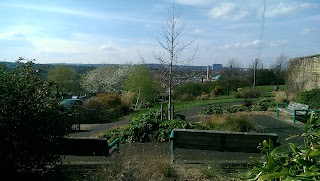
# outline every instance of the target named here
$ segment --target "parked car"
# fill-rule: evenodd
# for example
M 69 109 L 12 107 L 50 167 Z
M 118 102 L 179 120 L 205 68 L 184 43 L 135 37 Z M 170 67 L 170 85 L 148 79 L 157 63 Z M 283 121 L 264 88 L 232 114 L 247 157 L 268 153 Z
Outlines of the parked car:
M 71 109 L 76 106 L 82 106 L 84 102 L 82 99 L 76 98 L 71 98 L 69 99 L 65 99 L 60 102 L 59 105 L 63 106 L 65 108 L 70 110 Z

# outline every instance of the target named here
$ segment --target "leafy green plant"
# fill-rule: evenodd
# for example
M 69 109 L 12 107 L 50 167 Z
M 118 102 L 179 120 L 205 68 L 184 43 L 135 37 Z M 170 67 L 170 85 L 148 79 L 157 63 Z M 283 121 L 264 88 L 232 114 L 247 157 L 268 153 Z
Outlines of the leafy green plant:
M 89 99 L 85 102 L 85 106 L 88 108 L 101 110 L 101 113 L 103 118 L 102 119 L 107 121 L 111 121 L 120 117 L 127 114 L 129 110 L 129 109 L 128 105 L 122 103 L 121 95 L 117 93 L 99 93 L 101 94 L 97 94 L 97 96 Z
M 260 144 L 260 149 L 265 156 L 261 159 L 266 161 L 262 163 L 257 160 L 252 161 L 251 164 L 254 168 L 248 172 L 246 178 L 249 180 L 319 180 L 320 178 L 320 121 L 319 117 L 313 114 L 308 121 L 305 126 L 305 132 L 300 135 L 305 140 L 303 145 L 299 145 L 291 143 L 275 148 L 271 141 L 266 140 Z
M 116 129 L 108 131 L 100 135 L 100 137 L 104 137 L 110 139 L 114 138 L 119 135 L 121 142 L 164 142 L 169 140 L 170 133 L 173 128 L 193 128 L 193 124 L 186 121 L 184 116 L 180 115 L 175 115 L 173 120 L 168 120 L 164 118 L 161 121 L 161 111 L 151 109 L 148 113 L 142 114 L 132 121 L 129 126 L 123 129 Z
M 257 89 L 248 88 L 244 89 L 241 91 L 242 98 L 259 98 L 261 96 L 261 92 Z
M 270 100 L 264 99 L 259 99 L 255 101 L 256 100 L 250 99 L 245 99 L 243 105 L 239 106 L 229 105 L 211 105 L 209 106 L 205 109 L 200 111 L 200 115 L 210 115 L 227 114 L 240 112 L 257 111 L 266 111 L 271 107 L 275 107 L 275 106 Z
M 301 92 L 298 96 L 298 102 L 302 103 L 307 104 L 313 109 L 320 108 L 320 101 L 319 103 L 320 97 L 320 88 L 316 88 L 308 91 L 305 91 Z
M 61 156 L 52 154 L 51 151 L 61 140 L 67 134 L 71 127 L 72 122 L 67 115 L 60 112 L 53 90 L 53 85 L 52 83 L 42 79 L 41 75 L 42 71 L 41 67 L 37 67 L 31 60 L 25 63 L 19 61 L 16 68 L 10 69 L 0 64 L 0 131 L 0 159 L 1 161 L 0 168 L 3 178 L 9 178 L 15 180 L 20 177 L 24 179 L 31 178 L 35 180 L 41 180 L 42 176 L 49 172 L 50 167 L 54 167 L 59 160 Z

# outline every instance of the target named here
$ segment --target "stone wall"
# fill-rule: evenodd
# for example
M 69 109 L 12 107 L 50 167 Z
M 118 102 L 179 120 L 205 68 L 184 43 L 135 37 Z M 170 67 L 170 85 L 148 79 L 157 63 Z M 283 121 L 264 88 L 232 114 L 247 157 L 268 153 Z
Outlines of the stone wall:
M 295 100 L 300 92 L 313 89 L 314 88 L 319 88 L 320 86 L 320 54 L 316 55 L 315 55 L 304 57 L 294 58 L 289 60 L 288 65 L 287 79 L 286 80 L 287 92 L 289 99 L 291 99 Z

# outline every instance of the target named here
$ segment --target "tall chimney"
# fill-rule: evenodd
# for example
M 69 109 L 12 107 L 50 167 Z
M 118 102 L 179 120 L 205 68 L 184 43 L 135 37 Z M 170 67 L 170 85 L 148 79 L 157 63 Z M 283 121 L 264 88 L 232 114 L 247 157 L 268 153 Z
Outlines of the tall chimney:
M 209 81 L 209 64 L 207 67 L 207 81 Z

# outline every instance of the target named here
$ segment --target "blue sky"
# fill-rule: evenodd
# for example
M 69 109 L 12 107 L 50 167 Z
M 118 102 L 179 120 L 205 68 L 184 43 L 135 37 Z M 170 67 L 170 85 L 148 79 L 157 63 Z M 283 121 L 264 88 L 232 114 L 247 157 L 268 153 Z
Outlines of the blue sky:
M 165 23 L 168 10 L 172 5 L 172 0 L 63 0 L 41 1 L 30 0 L 26 1 L 6 0 L 0 0 L 0 61 L 9 61 L 13 62 L 20 57 L 24 57 L 28 59 L 36 59 L 36 63 L 107 63 L 114 64 L 137 63 L 141 61 L 139 54 L 143 56 L 147 63 L 159 63 L 152 54 L 163 52 L 157 41 L 161 36 L 163 23 Z M 198 44 L 198 51 L 191 65 L 210 65 L 216 63 L 226 64 L 228 60 L 234 58 L 241 63 L 243 67 L 248 67 L 256 57 L 260 57 L 264 66 L 270 66 L 282 53 L 289 58 L 320 54 L 320 0 L 266 0 L 266 8 L 263 29 L 263 35 L 261 37 L 263 0 L 175 0 L 177 11 L 181 13 L 179 24 L 186 26 L 180 37 L 180 42 L 196 41 L 186 49 L 182 56 L 189 57 Z M 261 45 L 261 54 L 258 52 Z

